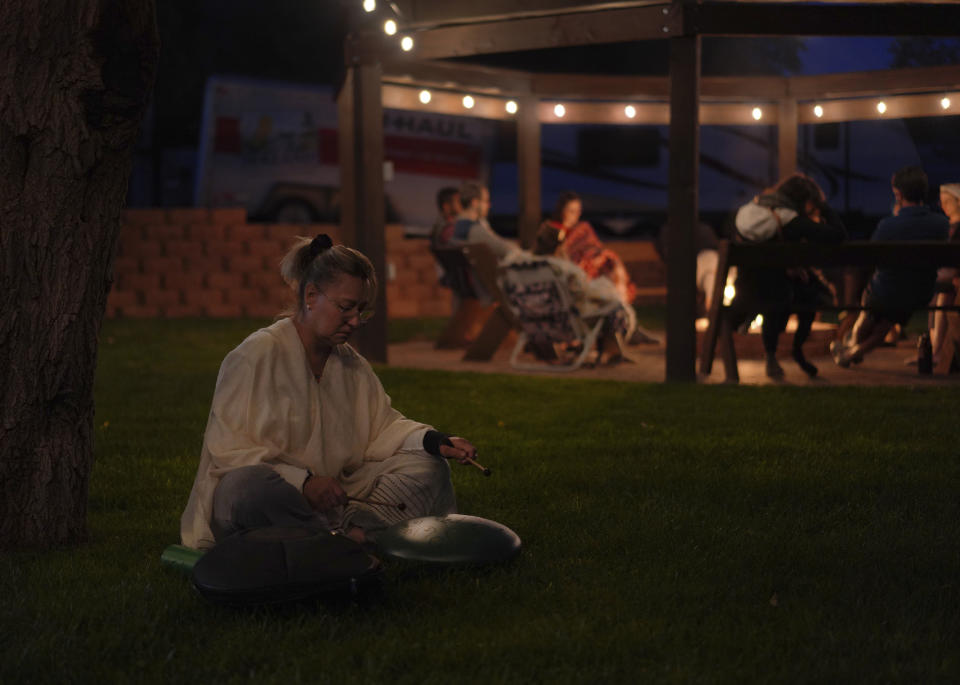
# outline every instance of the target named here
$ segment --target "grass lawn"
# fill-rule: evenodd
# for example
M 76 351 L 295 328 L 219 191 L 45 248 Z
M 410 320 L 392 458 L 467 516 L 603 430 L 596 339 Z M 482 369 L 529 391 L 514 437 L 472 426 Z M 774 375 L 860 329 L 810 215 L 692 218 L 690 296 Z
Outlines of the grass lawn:
M 524 551 L 510 564 L 481 570 L 389 566 L 382 598 L 371 602 L 242 612 L 210 606 L 195 594 L 185 577 L 160 566 L 159 554 L 177 538 L 179 516 L 192 482 L 219 360 L 257 321 L 111 321 L 103 328 L 97 384 L 96 457 L 90 493 L 89 543 L 73 549 L 0 556 L 0 683 L 195 682 L 337 683 L 944 682 L 960 681 L 960 483 L 954 389 L 668 386 L 552 378 L 461 374 L 382 368 L 381 377 L 396 406 L 406 414 L 471 437 L 494 475 L 487 479 L 471 467 L 454 467 L 460 510 L 503 522 L 524 538 Z

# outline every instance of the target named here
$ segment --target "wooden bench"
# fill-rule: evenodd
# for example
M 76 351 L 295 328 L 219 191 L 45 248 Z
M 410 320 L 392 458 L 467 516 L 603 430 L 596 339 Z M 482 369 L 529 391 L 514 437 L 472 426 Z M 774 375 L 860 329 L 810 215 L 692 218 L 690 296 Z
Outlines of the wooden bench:
M 716 349 L 719 345 L 727 382 L 739 382 L 732 329 L 723 304 L 724 292 L 730 267 L 763 267 L 787 269 L 793 267 L 923 267 L 960 266 L 960 243 L 934 242 L 887 242 L 853 241 L 835 245 L 804 243 L 748 243 L 721 241 L 718 247 L 718 263 L 712 301 L 709 305 L 708 326 L 701 348 L 700 359 L 700 373 L 708 376 L 711 372 Z M 816 311 L 855 311 L 864 309 L 858 304 L 827 307 L 817 307 Z M 960 329 L 953 316 L 947 344 L 951 355 L 958 343 L 949 336 Z M 955 304 L 940 307 L 930 305 L 919 309 L 960 311 L 960 306 Z
M 505 303 L 504 297 L 497 282 L 498 259 L 487 246 L 482 244 L 475 244 L 431 249 L 438 263 L 444 268 L 448 287 L 459 296 L 458 307 L 437 340 L 437 347 L 467 347 L 463 360 L 489 362 L 516 324 Z M 482 320 L 482 327 L 475 337 L 471 335 Z M 484 294 L 491 299 L 487 305 L 480 300 Z

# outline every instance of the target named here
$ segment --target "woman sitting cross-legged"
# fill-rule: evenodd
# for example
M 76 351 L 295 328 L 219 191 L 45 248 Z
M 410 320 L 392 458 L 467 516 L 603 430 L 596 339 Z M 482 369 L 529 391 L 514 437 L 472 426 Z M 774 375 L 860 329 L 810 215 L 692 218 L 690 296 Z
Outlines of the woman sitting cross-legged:
M 477 453 L 470 441 L 436 432 L 430 426 L 405 418 L 392 405 L 370 365 L 346 341 L 369 316 L 377 282 L 371 262 L 358 251 L 337 245 L 324 235 L 311 240 L 301 237 L 281 263 L 282 275 L 298 292 L 295 312 L 252 334 L 225 357 L 219 372 L 194 485 L 181 520 L 182 544 L 203 549 L 238 531 L 263 526 L 302 526 L 343 532 L 359 542 L 375 541 L 378 531 L 407 518 L 454 513 L 457 508 L 446 457 L 465 463 Z M 360 502 L 356 498 L 391 504 L 403 503 L 405 508 Z

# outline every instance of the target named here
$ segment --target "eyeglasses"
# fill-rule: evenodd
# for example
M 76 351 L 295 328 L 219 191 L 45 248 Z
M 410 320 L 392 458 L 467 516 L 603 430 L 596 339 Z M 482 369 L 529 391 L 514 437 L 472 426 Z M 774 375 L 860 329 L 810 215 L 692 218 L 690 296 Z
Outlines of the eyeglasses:
M 346 305 L 331 298 L 321 291 L 317 291 L 334 304 L 346 321 L 357 317 L 361 324 L 369 321 L 375 315 L 375 310 L 371 309 L 367 309 L 365 303 L 361 303 L 352 305 Z

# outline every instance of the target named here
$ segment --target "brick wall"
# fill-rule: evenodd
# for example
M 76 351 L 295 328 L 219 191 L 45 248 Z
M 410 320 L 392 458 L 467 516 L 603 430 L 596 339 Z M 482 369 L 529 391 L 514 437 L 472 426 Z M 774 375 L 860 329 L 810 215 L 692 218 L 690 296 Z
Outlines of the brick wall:
M 291 301 L 292 293 L 279 275 L 279 262 L 296 236 L 327 233 L 337 242 L 340 229 L 335 225 L 249 224 L 244 209 L 141 209 L 125 211 L 114 271 L 114 284 L 107 302 L 107 316 L 142 317 L 273 317 Z M 387 272 L 395 277 L 386 281 L 388 308 L 391 317 L 446 316 L 450 314 L 450 293 L 437 284 L 437 272 L 425 240 L 404 239 L 401 226 L 387 226 Z
M 665 265 L 656 252 L 652 241 L 612 241 L 604 244 L 620 256 L 637 288 L 637 295 L 635 303 L 647 305 L 654 304 L 664 304 L 666 300 L 666 269 Z
M 337 242 L 339 230 L 335 225 L 267 224 L 248 224 L 244 209 L 141 209 L 124 211 L 119 247 L 114 267 L 114 284 L 107 302 L 107 317 L 273 317 L 291 301 L 292 293 L 280 277 L 278 263 L 295 236 L 328 233 Z M 437 270 L 425 239 L 404 239 L 401 226 L 391 225 L 386 227 L 387 265 L 386 295 L 389 315 L 393 318 L 451 315 L 450 292 L 437 284 Z M 642 302 L 662 302 L 665 295 L 663 266 L 649 243 L 608 243 L 622 256 L 639 288 Z

